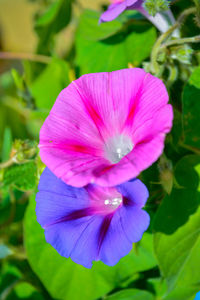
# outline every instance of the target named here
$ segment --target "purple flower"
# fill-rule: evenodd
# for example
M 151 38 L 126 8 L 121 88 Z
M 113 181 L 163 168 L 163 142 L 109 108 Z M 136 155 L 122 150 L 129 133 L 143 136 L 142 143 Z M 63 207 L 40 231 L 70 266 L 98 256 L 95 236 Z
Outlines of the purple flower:
M 110 0 L 111 4 L 105 12 L 101 15 L 100 19 L 100 23 L 102 22 L 106 22 L 111 21 L 118 17 L 123 11 L 128 10 L 136 10 L 140 12 L 142 14 L 152 23 L 157 27 L 159 31 L 164 32 L 169 28 L 169 26 L 174 24 L 175 20 L 173 15 L 170 9 L 166 11 L 159 13 L 157 13 L 154 17 L 148 14 L 148 13 L 144 8 L 143 6 L 144 0 Z M 174 36 L 178 36 L 179 34 L 177 30 L 174 34 Z
M 49 115 L 42 126 L 40 133 L 40 155 L 42 160 L 52 172 L 66 183 L 73 186 L 80 187 L 93 183 L 102 186 L 114 186 L 138 176 L 139 173 L 156 161 L 163 151 L 165 136 L 171 130 L 173 116 L 172 107 L 168 103 L 168 96 L 167 91 L 162 81 L 141 69 L 134 68 L 105 73 L 86 74 L 74 81 L 60 93 Z
M 141 239 L 143 232 L 149 227 L 149 216 L 142 208 L 145 204 L 148 197 L 148 192 L 146 187 L 140 180 L 136 179 L 130 181 L 114 187 L 105 188 L 90 184 L 82 188 L 77 188 L 67 185 L 58 178 L 47 168 L 46 168 L 41 176 L 36 199 L 37 204 L 36 207 L 37 220 L 45 231 L 46 241 L 52 245 L 61 256 L 70 257 L 75 262 L 88 268 L 92 268 L 92 261 L 96 261 L 100 260 L 110 266 L 115 265 L 120 259 L 131 251 L 133 242 L 137 242 Z

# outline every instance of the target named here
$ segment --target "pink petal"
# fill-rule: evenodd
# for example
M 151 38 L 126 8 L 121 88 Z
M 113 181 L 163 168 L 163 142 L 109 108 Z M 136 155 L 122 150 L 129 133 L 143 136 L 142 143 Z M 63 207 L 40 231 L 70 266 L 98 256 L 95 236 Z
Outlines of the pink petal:
M 132 152 L 125 157 L 117 164 L 112 166 L 113 167 L 105 171 L 105 168 L 99 169 L 95 172 L 96 177 L 95 182 L 102 186 L 110 186 L 114 185 L 113 181 L 116 185 L 138 176 L 140 172 L 147 168 L 156 161 L 163 151 L 164 145 L 165 134 L 160 134 L 152 140 L 144 143 L 139 144 L 134 148 Z
M 76 187 L 80 187 L 92 182 L 105 186 L 110 186 L 119 184 L 136 176 L 155 161 L 163 151 L 165 134 L 171 129 L 173 116 L 171 106 L 167 104 L 168 100 L 168 95 L 165 87 L 161 80 L 137 68 L 105 73 L 87 74 L 72 83 L 60 93 L 53 107 L 40 132 L 40 153 L 42 160 L 54 174 L 65 182 Z M 128 139 L 133 146 L 124 147 L 122 157 L 118 161 L 112 160 L 112 153 L 118 146 L 118 139 L 124 145 Z M 111 157 L 107 154 L 111 150 Z M 126 137 L 120 140 L 121 135 Z

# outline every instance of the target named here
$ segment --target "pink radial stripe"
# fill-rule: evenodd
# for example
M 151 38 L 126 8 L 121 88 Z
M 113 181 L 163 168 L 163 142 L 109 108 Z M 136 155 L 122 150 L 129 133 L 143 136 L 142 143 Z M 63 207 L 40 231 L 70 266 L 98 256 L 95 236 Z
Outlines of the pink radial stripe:
M 139 144 L 144 143 L 149 140 L 152 140 L 157 134 L 162 133 L 168 133 L 170 130 L 172 126 L 172 120 L 171 118 L 170 120 L 168 116 L 173 114 L 172 107 L 171 105 L 167 104 L 154 113 L 154 117 L 147 120 L 143 121 L 143 125 L 142 123 L 133 130 L 134 134 L 134 141 L 138 141 L 135 143 Z
M 113 186 L 139 175 L 139 173 L 156 161 L 163 151 L 165 135 L 171 130 L 173 116 L 172 107 L 168 103 L 168 93 L 162 81 L 141 69 L 134 68 L 105 73 L 87 74 L 72 83 L 60 93 L 49 115 L 42 126 L 40 133 L 40 155 L 43 161 L 55 175 L 68 184 L 78 187 L 86 185 L 90 182 L 105 186 Z
M 75 142 L 73 141 L 67 140 L 69 141 L 65 141 L 65 143 L 57 143 L 52 141 L 49 143 L 44 144 L 39 148 L 56 148 L 65 150 L 71 152 L 75 152 L 79 153 L 88 154 L 95 156 L 100 156 L 103 154 L 101 150 L 96 148 L 96 149 L 91 147 L 87 145 L 83 145 L 75 144 Z

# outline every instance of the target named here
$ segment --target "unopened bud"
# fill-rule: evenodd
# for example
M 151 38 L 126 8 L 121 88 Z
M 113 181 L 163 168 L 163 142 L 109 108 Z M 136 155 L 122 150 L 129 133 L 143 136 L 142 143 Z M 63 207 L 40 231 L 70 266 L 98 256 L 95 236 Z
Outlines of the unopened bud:
M 150 15 L 155 16 L 156 14 L 156 13 L 168 10 L 169 8 L 169 4 L 168 0 L 146 0 L 144 4 L 144 8 L 147 10 Z

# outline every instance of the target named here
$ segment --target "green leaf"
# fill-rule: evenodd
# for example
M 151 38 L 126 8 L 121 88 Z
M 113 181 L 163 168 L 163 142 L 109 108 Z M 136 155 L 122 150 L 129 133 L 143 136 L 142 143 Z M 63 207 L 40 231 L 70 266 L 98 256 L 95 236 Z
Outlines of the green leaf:
M 185 188 L 181 189 L 173 188 L 171 194 L 166 196 L 162 201 L 162 203 L 157 212 L 154 221 L 153 227 L 156 232 L 162 232 L 166 234 L 171 234 L 175 232 L 179 227 L 186 223 L 190 215 L 195 212 L 200 202 L 200 193 L 194 190 L 186 189 Z
M 15 284 L 22 278 L 22 274 L 21 273 L 17 267 L 5 261 L 5 262 L 0 269 L 0 299 L 5 299 L 5 298 L 12 289 Z M 6 298 L 7 300 L 7 297 Z
M 19 299 L 32 299 L 42 300 L 44 299 L 42 295 L 29 283 L 25 282 L 20 282 L 15 286 L 13 291 Z M 11 298 L 9 298 L 10 300 L 13 299 L 11 294 Z
M 183 105 L 183 122 L 184 128 L 185 144 L 191 146 L 200 148 L 200 124 L 199 120 L 200 112 L 200 67 L 199 67 L 194 70 L 187 84 L 184 89 L 183 93 L 183 97 L 182 101 Z
M 35 99 L 36 107 L 42 109 L 48 109 L 47 112 L 48 114 L 50 107 L 51 109 L 57 97 L 61 90 L 67 86 L 70 83 L 69 78 L 69 68 L 68 64 L 64 61 L 59 59 L 52 59 L 52 61 L 41 74 L 33 83 L 31 86 L 31 91 Z
M 90 37 L 86 37 L 85 33 L 89 28 L 86 31 L 86 26 L 81 19 L 79 26 L 76 36 L 76 52 L 77 50 L 76 63 L 80 70 L 80 74 L 95 72 L 111 71 L 129 67 L 127 63 L 131 63 L 135 66 L 139 66 L 143 60 L 147 58 L 150 54 L 151 50 L 156 38 L 156 33 L 155 28 L 143 23 L 132 23 L 129 25 L 123 27 L 123 30 L 103 40 L 99 41 L 93 41 Z M 84 31 L 83 33 L 82 27 L 84 27 Z
M 154 293 L 155 293 L 157 298 L 155 299 L 163 299 L 164 294 L 165 294 L 167 289 L 167 285 L 165 280 L 162 279 L 164 278 L 151 278 L 148 280 L 148 284 L 152 285 L 153 287 Z
M 172 139 L 172 143 L 173 141 L 172 147 L 176 149 L 178 148 L 178 144 L 182 136 L 182 116 L 181 112 L 174 107 L 173 108 L 174 118 L 173 122 L 173 126 L 171 131 Z
M 79 33 L 82 37 L 91 40 L 95 41 L 104 39 L 109 37 L 115 33 L 121 28 L 123 24 L 116 20 L 115 20 L 111 22 L 107 22 L 99 24 L 99 19 L 101 14 L 98 12 L 90 10 L 85 10 L 81 16 L 80 18 Z
M 50 108 L 48 109 L 43 109 L 31 110 L 29 114 L 29 118 L 27 124 L 27 129 L 31 135 L 32 136 L 33 136 L 37 141 L 39 137 L 39 133 L 42 126 L 49 113 Z M 56 96 L 53 103 L 53 98 L 52 96 L 52 101 L 51 105 L 53 106 L 54 103 L 56 99 Z M 43 104 L 48 106 L 48 102 L 45 103 L 47 104 Z M 40 100 L 43 101 L 43 100 L 44 99 Z M 40 101 L 39 99 L 38 101 Z
M 171 234 L 177 230 L 181 226 L 186 223 L 190 215 L 194 213 L 200 203 L 199 183 L 200 175 L 200 156 L 194 155 L 188 155 L 180 160 L 176 165 L 174 173 L 175 177 L 178 187 L 174 187 L 170 195 L 166 195 L 162 202 L 162 203 L 157 212 L 154 221 L 153 227 L 156 232 L 162 232 L 166 234 Z
M 120 291 L 105 298 L 105 300 L 145 300 L 151 300 L 155 299 L 153 295 L 150 293 L 146 291 L 144 291 L 137 289 L 127 289 Z
M 184 157 L 177 163 L 175 170 L 175 175 L 174 173 L 177 183 L 182 187 L 186 187 L 192 189 L 194 189 L 200 191 L 200 156 L 196 155 L 188 155 Z
M 137 244 L 135 252 L 133 251 L 128 255 L 120 260 L 120 261 L 116 266 L 112 267 L 107 266 L 100 262 L 96 262 L 91 269 L 87 269 L 80 265 L 76 264 L 70 260 L 60 256 L 50 245 L 46 243 L 43 230 L 37 222 L 35 214 L 35 199 L 32 197 L 26 213 L 24 227 L 25 245 L 29 262 L 31 266 L 53 298 L 62 299 L 71 299 L 92 300 L 100 297 L 106 294 L 118 286 L 121 286 L 128 277 L 139 271 L 149 269 L 155 266 L 156 262 L 152 252 L 152 235 L 146 234 L 139 244 Z
M 122 262 L 124 263 L 119 263 L 120 265 L 120 270 L 125 272 L 126 273 L 130 272 L 130 266 L 132 265 L 133 269 L 134 267 L 134 272 L 139 272 L 147 270 L 152 268 L 156 266 L 157 262 L 154 256 L 153 251 L 153 244 L 152 235 L 147 233 L 146 232 L 143 236 L 142 240 L 136 244 L 132 252 L 128 255 L 126 257 Z M 125 268 L 126 265 L 127 271 Z
M 176 230 L 175 234 L 169 235 L 158 233 L 155 234 L 155 250 L 161 271 L 166 279 L 168 284 L 169 291 L 173 291 L 174 288 L 182 288 L 184 282 L 184 287 L 191 287 L 198 284 L 198 289 L 200 289 L 200 272 L 199 274 L 200 265 L 200 207 L 196 213 L 191 216 L 186 224 Z
M 10 127 L 6 127 L 4 131 L 3 139 L 2 150 L 1 149 L 2 156 L 1 154 L 2 161 L 5 161 L 9 159 L 12 146 L 12 133 Z
M 48 43 L 52 36 L 60 31 L 66 26 L 67 26 L 70 21 L 71 15 L 71 8 L 72 0 L 56 0 L 58 1 L 54 1 L 44 14 L 37 19 L 35 23 L 35 29 L 41 39 L 41 43 L 44 45 Z
M 19 189 L 24 191 L 34 189 L 36 184 L 36 175 L 37 169 L 36 165 L 34 161 L 18 165 L 14 165 L 6 169 L 4 175 L 4 186 L 13 185 Z
M 176 288 L 172 291 L 164 296 L 162 299 L 165 300 L 194 300 L 195 298 L 196 293 L 199 291 L 199 287 L 197 284 L 195 287 L 195 285 L 192 287 L 184 287 L 184 286 Z
M 154 234 L 154 247 L 160 268 L 164 277 L 167 281 L 168 287 L 168 293 L 166 296 L 166 300 L 179 299 L 190 299 L 196 289 L 200 289 L 200 275 L 199 271 L 200 267 L 200 258 L 199 254 L 200 250 L 200 192 L 199 188 L 200 170 L 200 157 L 196 155 L 188 155 L 180 160 L 177 164 L 174 172 L 176 181 L 176 185 L 170 195 L 165 197 L 156 215 L 154 223 L 154 229 L 157 233 Z M 184 288 L 187 289 L 187 298 L 180 298 L 184 293 Z
M 23 115 L 17 112 L 15 108 L 11 106 L 15 106 L 15 102 L 9 101 L 11 100 L 9 97 L 4 99 L 5 103 L 8 105 L 4 105 L 4 101 L 0 102 L 0 148 L 2 148 L 3 139 L 3 135 L 5 131 L 5 128 L 8 127 L 10 128 L 13 140 L 20 137 L 21 139 L 25 139 L 27 133 L 25 125 L 24 127 L 25 120 Z

